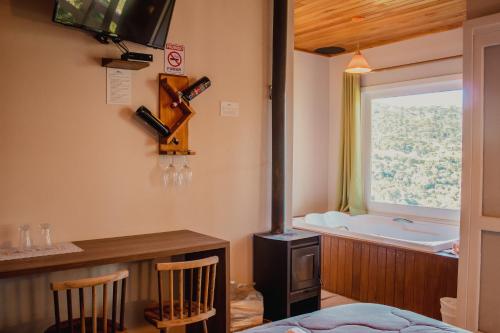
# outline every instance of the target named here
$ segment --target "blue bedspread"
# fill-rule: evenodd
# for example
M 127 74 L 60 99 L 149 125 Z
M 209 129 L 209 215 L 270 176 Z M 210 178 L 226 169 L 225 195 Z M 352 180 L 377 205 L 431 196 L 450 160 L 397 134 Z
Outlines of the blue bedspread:
M 415 313 L 384 305 L 363 303 L 357 303 L 355 304 L 343 305 L 325 309 L 308 314 L 295 317 L 275 322 L 244 331 L 244 333 L 286 333 L 290 328 L 297 327 L 308 333 L 411 333 L 443 333 L 447 332 L 460 333 L 469 332 L 446 324 L 441 322 Z

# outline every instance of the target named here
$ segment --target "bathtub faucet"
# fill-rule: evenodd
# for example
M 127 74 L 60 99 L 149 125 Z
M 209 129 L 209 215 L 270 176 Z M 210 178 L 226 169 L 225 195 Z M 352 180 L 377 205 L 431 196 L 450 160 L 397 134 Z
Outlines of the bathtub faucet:
M 409 219 L 398 217 L 396 218 L 395 218 L 391 221 L 402 223 L 413 223 L 415 222 Z
M 350 230 L 347 226 L 341 225 L 343 226 L 339 226 L 334 229 L 342 230 L 342 229 L 347 231 L 351 231 Z

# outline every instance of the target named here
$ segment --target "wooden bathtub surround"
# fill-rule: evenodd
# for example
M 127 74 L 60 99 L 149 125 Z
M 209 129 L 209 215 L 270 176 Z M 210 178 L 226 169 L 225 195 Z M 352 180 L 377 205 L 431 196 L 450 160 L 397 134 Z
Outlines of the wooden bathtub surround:
M 208 333 L 207 323 L 207 319 L 214 316 L 216 312 L 214 305 L 216 278 L 216 269 L 219 259 L 216 255 L 208 258 L 190 261 L 165 263 L 160 263 L 156 264 L 156 269 L 158 273 L 158 303 L 146 309 L 144 314 L 147 321 L 151 323 L 163 333 L 166 333 L 168 328 L 187 325 L 199 322 L 203 322 L 203 327 L 204 333 Z M 167 275 L 168 285 L 168 301 L 164 300 L 167 296 L 167 292 L 163 285 Z
M 323 235 L 322 246 L 322 278 L 323 288 L 331 292 L 359 301 L 383 304 L 413 311 L 440 320 L 440 297 L 456 297 L 457 292 L 458 258 L 439 254 L 420 252 L 373 243 L 328 235 Z
M 55 324 L 47 329 L 45 333 L 67 333 L 79 332 L 106 333 L 125 332 L 124 315 L 126 292 L 126 281 L 129 275 L 128 270 L 122 270 L 109 275 L 90 278 L 52 283 L 50 288 L 53 292 L 54 300 Z M 65 292 L 66 296 L 67 320 L 61 321 L 59 297 L 59 292 Z M 86 317 L 85 310 L 86 303 L 84 293 L 85 288 L 91 288 L 91 304 L 92 314 L 90 318 Z M 72 296 L 78 289 L 79 315 L 78 319 L 74 318 Z M 101 316 L 98 316 L 98 307 L 97 288 L 102 288 L 102 307 Z M 111 319 L 108 318 L 108 285 L 112 285 L 111 312 Z M 118 301 L 118 288 L 119 281 L 121 285 L 120 297 L 119 321 L 117 321 Z

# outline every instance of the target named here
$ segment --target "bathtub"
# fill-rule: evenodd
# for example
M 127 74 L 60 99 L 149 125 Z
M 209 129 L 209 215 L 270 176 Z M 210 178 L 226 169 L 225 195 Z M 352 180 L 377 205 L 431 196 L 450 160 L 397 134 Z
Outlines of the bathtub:
M 294 218 L 293 223 L 293 228 L 308 230 L 332 235 L 361 240 L 414 250 L 433 253 L 452 248 L 453 243 L 459 239 L 459 227 L 457 226 L 432 222 L 425 222 L 412 219 L 413 223 L 402 221 L 393 221 L 392 217 L 373 215 L 364 215 L 352 216 L 343 213 L 331 211 L 323 214 L 309 214 L 304 217 Z

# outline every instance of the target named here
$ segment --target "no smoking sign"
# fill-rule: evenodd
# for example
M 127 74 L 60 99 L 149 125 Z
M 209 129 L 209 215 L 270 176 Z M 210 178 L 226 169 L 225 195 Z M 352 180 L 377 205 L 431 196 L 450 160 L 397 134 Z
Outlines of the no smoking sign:
M 167 43 L 165 50 L 165 72 L 168 74 L 180 75 L 184 75 L 185 71 L 185 49 L 184 45 L 177 44 L 171 43 Z

